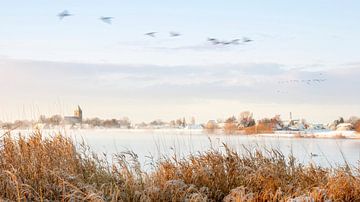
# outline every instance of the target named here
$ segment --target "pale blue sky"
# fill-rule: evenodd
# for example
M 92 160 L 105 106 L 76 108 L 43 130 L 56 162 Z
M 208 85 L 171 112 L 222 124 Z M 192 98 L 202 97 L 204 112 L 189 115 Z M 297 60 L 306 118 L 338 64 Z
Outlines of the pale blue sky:
M 0 13 L 0 54 L 8 57 L 41 60 L 101 62 L 117 63 L 172 64 L 190 64 L 238 62 L 274 62 L 294 64 L 299 63 L 307 64 L 315 63 L 338 64 L 357 61 L 360 44 L 358 37 L 360 33 L 360 28 L 358 24 L 360 3 L 356 1 L 226 1 L 90 1 L 86 0 L 68 1 L 18 1 L 1 1 Z M 256 41 L 247 47 L 237 47 L 213 50 L 211 46 L 207 48 L 205 39 L 209 37 L 217 37 L 223 39 L 239 38 L 243 36 L 251 37 Z M 75 15 L 60 22 L 56 15 L 66 9 Z M 105 24 L 98 20 L 99 16 L 111 16 L 115 17 L 112 25 Z M 172 30 L 184 33 L 183 37 L 170 40 L 167 32 Z M 158 38 L 154 40 L 144 37 L 143 32 L 156 31 L 160 32 Z M 196 46 L 206 46 L 197 50 Z M 220 53 L 220 57 L 213 58 Z
M 356 103 L 360 102 L 360 97 L 350 92 L 358 91 L 357 78 L 360 74 L 359 70 L 360 34 L 360 1 L 354 1 L 208 1 L 103 1 L 75 0 L 38 1 L 0 0 L 0 78 L 3 83 L 12 83 L 11 87 L 0 87 L 3 92 L 13 95 L 0 101 L 1 110 L 7 116 L 3 119 L 21 118 L 30 114 L 18 113 L 23 106 L 36 105 L 42 113 L 70 113 L 73 105 L 80 104 L 84 106 L 88 116 L 128 116 L 136 120 L 146 120 L 196 115 L 202 120 L 235 114 L 249 108 L 259 115 L 284 114 L 296 110 L 298 115 L 321 121 L 328 121 L 340 115 L 360 114 L 360 110 Z M 278 80 L 317 78 L 320 74 L 328 78 L 327 82 L 315 88 L 304 86 L 277 86 Z M 215 47 L 205 41 L 208 36 L 228 40 L 247 36 L 255 41 L 243 46 Z M 75 15 L 62 20 L 58 19 L 57 14 L 66 9 Z M 115 19 L 111 25 L 100 22 L 99 16 L 111 16 Z M 169 38 L 168 31 L 176 31 L 184 34 L 178 38 Z M 145 37 L 144 33 L 152 31 L 159 32 L 156 38 Z M 53 108 L 54 103 L 62 103 L 61 107 Z M 291 94 L 278 96 L 277 91 Z M 335 92 L 342 92 L 344 98 L 337 96 Z M 209 108 L 219 108 L 218 111 L 209 112 Z M 328 116 L 320 111 L 332 112 Z M 330 106 L 323 107 L 324 102 Z

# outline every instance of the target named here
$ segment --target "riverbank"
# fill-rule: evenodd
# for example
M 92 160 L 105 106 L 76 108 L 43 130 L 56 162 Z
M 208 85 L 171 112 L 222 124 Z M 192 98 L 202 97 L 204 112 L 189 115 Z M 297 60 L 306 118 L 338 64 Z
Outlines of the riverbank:
M 125 132 L 133 133 L 135 134 L 141 132 L 168 132 L 200 134 L 217 135 L 224 135 L 222 134 L 231 135 L 242 135 L 272 137 L 300 138 L 339 138 L 360 139 L 360 133 L 353 130 L 342 131 L 324 130 L 316 130 L 294 131 L 274 131 L 270 133 L 257 133 L 247 134 L 240 131 L 238 132 L 227 132 L 223 130 L 216 130 L 194 129 L 179 129 L 175 128 L 167 129 L 130 129 L 108 128 L 77 128 L 57 127 L 54 128 L 46 129 L 41 129 L 41 131 L 48 131 L 66 133 L 69 131 L 82 131 L 86 132 L 91 131 L 104 132 L 102 131 L 109 132 L 107 131 L 114 132 L 118 131 Z M 30 128 L 26 129 L 17 129 L 11 131 L 14 133 L 30 133 L 35 129 Z M 0 134 L 4 134 L 7 130 L 0 129 Z
M 106 162 L 105 157 L 94 154 L 88 146 L 84 145 L 78 148 L 71 139 L 60 135 L 44 138 L 41 133 L 37 132 L 25 138 L 21 136 L 15 139 L 6 135 L 2 140 L 0 150 L 0 197 L 5 200 L 28 200 L 32 201 L 57 200 L 127 201 L 236 201 L 259 201 L 270 200 L 313 199 L 317 201 L 331 200 L 346 201 L 353 201 L 360 200 L 360 176 L 358 168 L 354 168 L 346 165 L 329 168 L 324 168 L 310 164 L 302 165 L 292 156 L 286 156 L 277 150 L 269 150 L 265 152 L 249 150 L 244 154 L 240 154 L 225 145 L 225 152 L 212 149 L 182 158 L 177 156 L 167 155 L 160 160 L 152 161 L 153 171 L 147 172 L 141 169 L 137 154 L 130 152 L 115 153 L 111 158 L 113 163 Z

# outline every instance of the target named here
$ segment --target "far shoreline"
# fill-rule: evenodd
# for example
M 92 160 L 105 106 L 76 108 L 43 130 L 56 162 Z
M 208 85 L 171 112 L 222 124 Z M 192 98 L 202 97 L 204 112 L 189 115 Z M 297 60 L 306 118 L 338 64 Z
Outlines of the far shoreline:
M 174 132 L 179 133 L 183 132 L 195 135 L 203 135 L 214 136 L 218 135 L 229 136 L 243 136 L 264 137 L 287 138 L 305 138 L 328 139 L 360 139 L 360 133 L 352 130 L 342 131 L 334 131 L 330 130 L 318 131 L 275 131 L 272 133 L 262 133 L 246 134 L 242 132 L 238 131 L 232 132 L 227 132 L 221 129 L 217 130 L 209 131 L 205 129 L 174 128 L 160 128 L 138 129 L 130 128 L 132 129 L 120 128 L 75 128 L 57 127 L 52 128 L 44 128 L 40 129 L 32 128 L 28 128 L 16 129 L 12 130 L 0 129 L 0 136 L 6 133 L 15 134 L 24 132 L 31 133 L 38 130 L 44 132 L 52 132 L 59 133 L 69 131 L 73 132 L 80 131 L 110 131 L 117 132 L 115 131 L 124 132 L 134 133 L 141 132 L 158 133 L 165 132 Z

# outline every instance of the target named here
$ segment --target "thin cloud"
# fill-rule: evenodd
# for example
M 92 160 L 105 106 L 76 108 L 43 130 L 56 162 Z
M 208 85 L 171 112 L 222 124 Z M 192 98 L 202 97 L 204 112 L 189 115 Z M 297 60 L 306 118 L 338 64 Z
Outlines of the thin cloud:
M 89 97 L 104 96 L 104 98 L 120 97 L 125 95 L 140 99 L 147 99 L 156 95 L 160 99 L 172 99 L 178 96 L 191 99 L 204 98 L 239 99 L 248 102 L 265 102 L 296 103 L 303 102 L 317 104 L 324 102 L 331 103 L 354 103 L 360 100 L 360 95 L 354 92 L 355 86 L 359 86 L 360 68 L 338 68 L 325 71 L 309 71 L 305 68 L 290 68 L 285 65 L 273 63 L 243 64 L 228 64 L 208 66 L 165 66 L 143 65 L 115 65 L 47 62 L 36 61 L 2 60 L 5 65 L 0 70 L 0 88 L 2 92 L 11 94 L 32 93 L 42 97 L 57 95 L 69 95 L 73 96 L 80 95 Z M 281 96 L 276 92 L 287 92 L 288 96 Z M 303 80 L 312 82 L 300 82 Z M 315 82 L 320 79 L 324 81 Z

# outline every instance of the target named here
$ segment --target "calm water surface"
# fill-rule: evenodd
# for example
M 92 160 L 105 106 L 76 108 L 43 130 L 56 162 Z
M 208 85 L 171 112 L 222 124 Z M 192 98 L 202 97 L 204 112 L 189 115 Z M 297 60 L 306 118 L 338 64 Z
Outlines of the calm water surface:
M 71 137 L 78 143 L 85 141 L 93 151 L 99 154 L 107 153 L 109 157 L 112 154 L 130 150 L 137 154 L 142 165 L 146 167 L 150 160 L 149 155 L 157 159 L 164 155 L 170 155 L 175 154 L 179 156 L 185 156 L 208 150 L 212 148 L 216 149 L 223 150 L 223 142 L 240 153 L 245 152 L 244 146 L 253 151 L 256 149 L 271 148 L 280 150 L 283 154 L 288 155 L 291 153 L 297 158 L 299 162 L 304 164 L 313 163 L 327 167 L 337 165 L 344 165 L 345 161 L 354 166 L 358 166 L 360 155 L 360 139 L 341 139 L 319 138 L 301 138 L 258 136 L 233 135 L 217 134 L 207 134 L 200 130 L 129 130 L 107 129 L 97 130 L 67 130 L 66 135 Z M 47 130 L 42 132 L 47 135 L 52 135 L 56 132 Z M 20 131 L 24 134 L 28 134 L 30 131 Z M 310 154 L 317 154 L 316 158 Z

